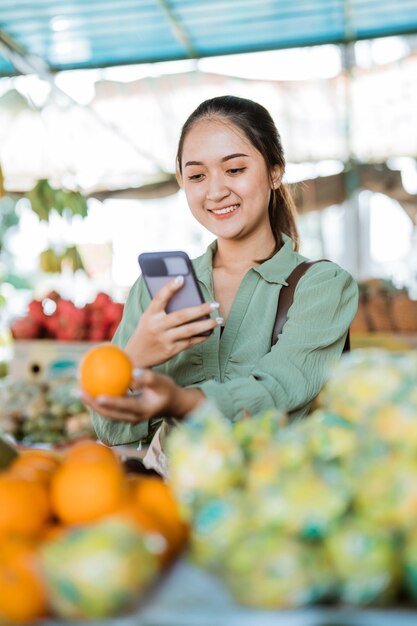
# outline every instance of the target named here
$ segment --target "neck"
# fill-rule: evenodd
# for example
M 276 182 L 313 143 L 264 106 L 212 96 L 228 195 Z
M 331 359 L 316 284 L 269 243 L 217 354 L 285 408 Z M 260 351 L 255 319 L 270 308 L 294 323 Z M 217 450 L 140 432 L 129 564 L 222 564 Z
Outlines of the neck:
M 219 239 L 217 243 L 217 249 L 213 263 L 213 267 L 221 267 L 232 270 L 247 269 L 259 264 L 259 261 L 269 256 L 275 248 L 275 242 L 272 232 L 260 240 L 254 241 L 240 241 L 223 239 Z

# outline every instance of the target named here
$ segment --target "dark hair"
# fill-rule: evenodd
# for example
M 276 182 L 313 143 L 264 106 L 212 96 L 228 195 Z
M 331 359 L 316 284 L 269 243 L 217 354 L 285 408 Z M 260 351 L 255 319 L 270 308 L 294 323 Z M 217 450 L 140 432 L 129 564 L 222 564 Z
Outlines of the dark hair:
M 189 117 L 183 125 L 178 146 L 176 161 L 178 174 L 182 175 L 181 162 L 184 142 L 188 133 L 196 122 L 205 118 L 215 118 L 219 117 L 228 120 L 241 130 L 247 138 L 263 157 L 270 172 L 278 165 L 283 175 L 285 168 L 285 160 L 280 136 L 276 126 L 268 110 L 258 103 L 248 99 L 229 95 L 225 95 L 207 100 L 201 103 Z M 268 210 L 271 227 L 276 244 L 273 254 L 282 246 L 282 232 L 292 238 L 296 251 L 300 242 L 296 222 L 296 208 L 290 192 L 286 185 L 281 182 L 277 188 L 272 188 L 271 196 Z

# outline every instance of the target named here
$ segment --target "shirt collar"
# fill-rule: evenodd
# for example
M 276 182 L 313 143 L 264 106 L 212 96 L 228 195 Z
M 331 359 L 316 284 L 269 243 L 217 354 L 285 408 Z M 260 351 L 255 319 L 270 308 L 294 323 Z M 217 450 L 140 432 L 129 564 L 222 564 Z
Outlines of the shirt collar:
M 274 256 L 258 266 L 253 267 L 253 270 L 259 274 L 265 281 L 283 285 L 287 285 L 287 278 L 300 261 L 300 255 L 294 251 L 293 241 L 289 236 L 282 234 L 283 245 L 280 249 Z M 209 288 L 210 287 L 212 271 L 212 263 L 213 257 L 217 248 L 217 240 L 214 240 L 207 248 L 204 254 L 196 258 L 193 262 L 199 280 Z
M 275 283 L 283 285 L 287 285 L 287 278 L 295 267 L 300 263 L 300 255 L 294 251 L 294 245 L 292 240 L 289 236 L 282 234 L 283 245 L 275 255 L 260 265 L 253 268 L 264 280 L 271 283 Z

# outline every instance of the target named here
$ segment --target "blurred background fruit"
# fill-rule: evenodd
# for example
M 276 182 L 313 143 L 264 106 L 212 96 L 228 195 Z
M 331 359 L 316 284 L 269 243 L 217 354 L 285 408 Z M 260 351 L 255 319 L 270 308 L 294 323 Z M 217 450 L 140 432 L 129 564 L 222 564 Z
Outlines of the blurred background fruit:
M 346 354 L 333 369 L 312 413 L 304 420 L 292 422 L 276 412 L 264 412 L 231 424 L 208 401 L 170 433 L 167 442 L 170 484 L 191 524 L 190 557 L 194 562 L 218 576 L 239 602 L 256 608 L 277 609 L 326 602 L 363 606 L 392 606 L 416 602 L 417 454 L 417 352 L 407 351 L 402 353 L 375 349 L 362 349 Z M 239 465 L 229 461 L 237 459 L 239 448 L 245 461 Z M 199 468 L 195 457 L 196 449 L 204 462 Z M 206 469 L 214 466 L 218 469 L 207 476 Z
M 100 618 L 109 617 L 132 608 L 144 590 L 155 577 L 157 572 L 157 558 L 147 550 L 144 537 L 132 526 L 125 522 L 113 520 L 101 520 L 93 526 L 75 528 L 56 540 L 45 544 L 41 552 L 41 562 L 43 567 L 48 597 L 53 609 L 58 616 L 66 618 Z
M 37 546 L 35 542 L 19 536 L 0 538 L 0 623 L 5 624 L 24 624 L 39 620 L 48 614 L 49 608 L 47 593 L 44 583 Z
M 0 407 L 0 430 L 15 441 L 26 446 L 41 444 L 45 446 L 59 446 L 84 437 L 90 438 L 95 436 L 90 415 L 85 406 L 77 395 L 78 389 L 78 382 L 74 375 L 65 375 L 45 380 L 43 376 L 37 381 L 7 379 L 3 382 L 1 390 L 2 400 Z
M 31 300 L 28 304 L 26 315 L 15 319 L 11 322 L 11 331 L 14 339 L 18 340 L 29 339 L 56 339 L 60 341 L 103 341 L 112 338 L 117 327 L 121 321 L 124 306 L 121 302 L 116 302 L 107 294 L 103 292 L 98 292 L 93 301 L 82 306 L 78 306 L 72 301 L 62 297 L 55 292 L 49 292 L 44 298 Z

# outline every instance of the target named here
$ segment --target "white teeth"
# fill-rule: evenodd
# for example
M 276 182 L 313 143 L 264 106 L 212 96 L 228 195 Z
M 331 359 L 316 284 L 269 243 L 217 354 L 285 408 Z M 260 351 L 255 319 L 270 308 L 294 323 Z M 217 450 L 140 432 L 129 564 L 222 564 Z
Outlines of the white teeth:
M 212 209 L 212 212 L 216 214 L 224 214 L 229 213 L 237 209 L 239 205 L 232 205 L 232 206 L 221 209 L 216 210 Z

